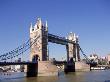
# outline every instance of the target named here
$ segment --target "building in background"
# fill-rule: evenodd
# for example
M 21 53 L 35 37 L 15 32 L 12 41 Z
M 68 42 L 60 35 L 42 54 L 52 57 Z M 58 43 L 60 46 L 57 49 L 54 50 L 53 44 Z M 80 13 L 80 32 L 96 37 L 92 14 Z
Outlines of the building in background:
M 101 56 L 99 59 L 98 64 L 101 65 L 107 65 L 107 57 L 105 56 Z
M 92 54 L 88 57 L 92 62 L 96 62 L 98 65 L 98 59 L 99 59 L 97 54 Z
M 110 64 L 110 54 L 108 54 L 107 57 L 107 63 Z

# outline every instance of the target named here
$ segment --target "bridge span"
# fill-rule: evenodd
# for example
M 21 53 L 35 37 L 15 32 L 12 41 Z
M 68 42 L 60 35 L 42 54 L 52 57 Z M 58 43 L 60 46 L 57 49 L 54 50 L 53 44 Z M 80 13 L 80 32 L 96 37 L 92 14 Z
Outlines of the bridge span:
M 11 65 L 26 65 L 33 64 L 37 64 L 39 62 L 0 62 L 0 66 L 4 66 Z

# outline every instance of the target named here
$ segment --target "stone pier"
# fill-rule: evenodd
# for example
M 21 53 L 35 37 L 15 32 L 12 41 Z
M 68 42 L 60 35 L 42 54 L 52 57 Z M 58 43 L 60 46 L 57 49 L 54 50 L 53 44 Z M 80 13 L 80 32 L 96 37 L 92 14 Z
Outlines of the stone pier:
M 54 65 L 49 61 L 39 61 L 38 64 L 38 76 L 58 76 L 58 69 L 56 65 Z
M 85 62 L 79 61 L 77 62 L 75 62 L 75 72 L 79 72 L 86 71 L 90 71 L 90 65 L 86 64 Z
M 26 69 L 27 73 L 27 75 L 26 73 L 27 77 L 34 77 L 38 76 L 38 63 L 34 64 L 36 63 L 31 63 L 26 66 L 27 70 Z

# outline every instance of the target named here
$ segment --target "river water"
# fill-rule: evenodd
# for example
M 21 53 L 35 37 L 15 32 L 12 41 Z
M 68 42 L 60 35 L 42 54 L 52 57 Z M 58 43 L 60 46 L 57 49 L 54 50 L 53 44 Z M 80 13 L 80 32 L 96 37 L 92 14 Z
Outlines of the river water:
M 60 76 L 55 76 L 41 77 L 34 77 L 26 78 L 28 77 L 23 78 L 9 79 L 0 80 L 0 82 L 110 82 L 110 70 L 96 70 L 96 71 L 82 72 L 78 72 L 66 74 L 63 73 L 65 72 L 62 72 L 58 75 Z

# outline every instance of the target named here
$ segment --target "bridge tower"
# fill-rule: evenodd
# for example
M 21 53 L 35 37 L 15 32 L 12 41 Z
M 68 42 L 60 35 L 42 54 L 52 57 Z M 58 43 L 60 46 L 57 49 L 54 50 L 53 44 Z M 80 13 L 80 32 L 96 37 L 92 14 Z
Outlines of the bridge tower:
M 31 46 L 30 53 L 30 60 L 31 62 L 36 55 L 37 57 L 39 60 L 40 61 L 47 61 L 49 59 L 47 53 L 48 38 L 48 31 L 47 20 L 45 24 L 42 23 L 41 18 L 38 18 L 36 23 L 33 27 L 31 23 L 30 30 L 30 36 L 31 42 L 30 42 L 32 46 Z M 33 41 L 37 38 L 38 38 L 34 44 L 32 45 Z
M 68 45 L 66 45 L 67 47 L 66 46 L 67 50 L 67 60 L 70 61 L 68 60 L 73 59 L 75 61 L 80 61 L 79 47 L 77 44 L 78 44 L 78 36 L 75 35 L 75 33 L 70 32 L 68 36 L 68 39 L 74 42 L 75 44 L 68 43 Z

